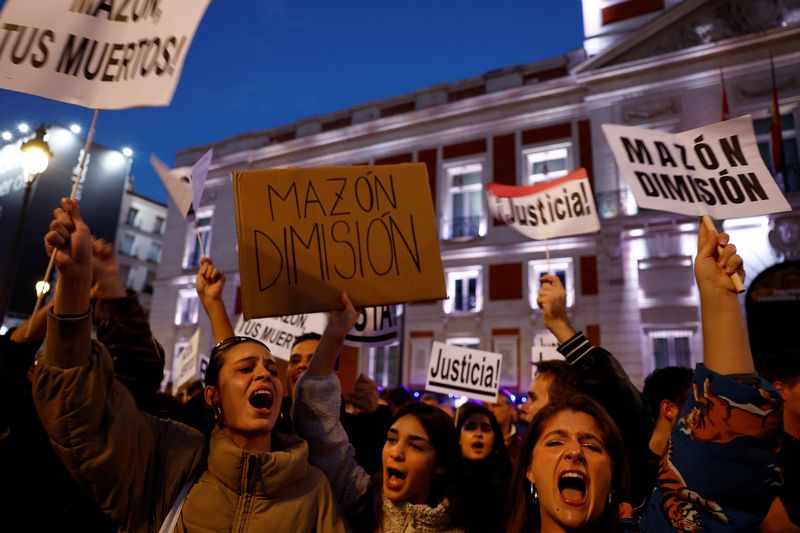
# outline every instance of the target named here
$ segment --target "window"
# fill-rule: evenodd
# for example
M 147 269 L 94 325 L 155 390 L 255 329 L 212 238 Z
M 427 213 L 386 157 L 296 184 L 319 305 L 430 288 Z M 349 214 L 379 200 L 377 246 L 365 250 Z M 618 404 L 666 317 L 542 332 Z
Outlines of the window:
M 574 286 L 574 271 L 572 258 L 554 258 L 549 261 L 549 273 L 553 274 L 559 277 L 566 290 L 566 299 L 567 307 L 572 307 L 574 304 L 575 293 Z M 539 309 L 536 301 L 538 297 L 539 279 L 543 274 L 548 273 L 548 260 L 534 260 L 529 262 L 529 297 L 530 304 L 533 309 Z
M 145 281 L 143 288 L 142 287 L 142 292 L 148 294 L 152 294 L 153 290 L 153 283 L 156 277 L 156 271 L 147 270 Z
M 193 325 L 198 322 L 199 304 L 199 299 L 196 293 L 195 289 L 181 289 L 179 292 L 176 309 L 175 320 L 175 325 Z
M 754 121 L 754 128 L 760 153 L 765 163 L 777 180 L 780 188 L 786 192 L 793 192 L 800 191 L 800 157 L 798 153 L 798 143 L 795 120 L 793 114 L 783 114 L 780 118 L 783 142 L 782 149 L 785 168 L 783 176 L 775 176 L 775 171 L 773 167 L 771 135 L 770 136 L 771 117 L 760 119 Z
M 160 243 L 154 242 L 150 242 L 150 248 L 148 254 L 147 260 L 156 263 L 160 262 L 161 257 L 162 247 Z
M 572 142 L 565 142 L 563 143 L 529 148 L 523 151 L 525 173 L 525 184 L 529 185 L 542 182 L 567 175 L 572 169 Z
M 393 387 L 400 384 L 400 343 L 379 347 L 373 347 L 369 349 L 368 373 L 380 387 Z
M 161 216 L 156 216 L 154 221 L 153 228 L 153 233 L 160 234 L 158 235 L 163 234 L 164 230 L 165 218 Z
M 476 237 L 485 235 L 487 226 L 484 207 L 483 174 L 483 164 L 479 162 L 444 167 L 447 178 L 448 189 L 446 197 L 448 204 L 446 208 L 447 217 L 444 221 L 443 234 L 445 239 L 455 239 Z
M 125 233 L 123 237 L 119 247 L 119 253 L 129 256 L 135 256 L 135 250 L 134 248 L 135 238 L 133 235 Z
M 119 264 L 118 269 L 119 278 L 121 283 L 127 288 L 131 288 L 130 281 L 131 266 L 126 264 Z
M 448 299 L 444 301 L 444 305 L 445 313 L 464 313 L 477 312 L 482 309 L 482 268 L 477 266 L 460 269 L 448 270 L 447 275 Z
M 188 224 L 187 229 L 184 258 L 183 259 L 183 268 L 188 269 L 198 268 L 203 253 L 208 254 L 210 245 L 212 214 L 208 213 L 199 215 L 196 220 L 196 230 L 193 224 Z M 198 239 L 202 242 L 202 250 L 200 249 Z
M 139 210 L 133 207 L 130 207 L 127 214 L 126 219 L 126 224 L 130 226 L 136 227 L 137 218 L 139 213 Z
M 650 338 L 653 351 L 653 355 L 656 369 L 664 368 L 670 366 L 680 366 L 692 368 L 691 348 L 690 348 L 692 332 L 687 330 L 664 330 L 662 331 L 653 331 L 648 334 Z

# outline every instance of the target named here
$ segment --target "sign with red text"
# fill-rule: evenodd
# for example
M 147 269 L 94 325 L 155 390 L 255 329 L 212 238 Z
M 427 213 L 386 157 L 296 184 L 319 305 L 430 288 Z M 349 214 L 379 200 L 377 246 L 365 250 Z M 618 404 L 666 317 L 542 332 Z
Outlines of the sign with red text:
M 289 361 L 291 354 L 291 349 L 295 338 L 308 333 L 322 334 L 327 323 L 327 317 L 325 313 L 304 314 L 247 320 L 241 314 L 234 329 L 235 335 L 250 337 L 260 341 L 268 346 L 272 355 L 282 360 Z
M 628 183 L 640 207 L 660 210 L 693 216 L 705 214 L 717 219 L 753 216 L 791 210 L 790 206 L 762 159 L 756 142 L 750 115 L 675 134 L 643 128 L 608 124 L 602 126 L 620 171 Z
M 74 104 L 101 109 L 119 109 L 140 106 L 164 106 L 170 104 L 193 36 L 210 0 L 6 0 L 0 18 L 0 87 Z
M 444 299 L 446 294 L 438 236 L 425 164 L 394 165 L 234 171 L 234 181 L 239 259 L 242 288 L 242 307 L 245 318 L 288 315 L 340 309 L 341 293 L 346 292 L 356 308 L 423 300 Z
M 566 176 L 530 186 L 514 186 L 492 183 L 487 186 L 488 204 L 495 218 L 502 221 L 530 239 L 542 240 L 557 237 L 596 232 L 601 229 L 589 181 L 585 169 L 581 168 L 574 171 Z
M 426 387 L 428 391 L 465 396 L 471 399 L 495 403 L 500 383 L 502 358 L 502 354 L 477 350 L 470 348 L 445 344 L 438 342 L 433 342 L 430 356 Z

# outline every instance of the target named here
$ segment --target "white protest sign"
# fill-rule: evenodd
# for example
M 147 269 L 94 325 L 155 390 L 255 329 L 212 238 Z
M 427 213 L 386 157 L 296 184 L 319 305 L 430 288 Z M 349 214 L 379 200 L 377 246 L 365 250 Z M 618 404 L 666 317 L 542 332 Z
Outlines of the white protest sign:
M 149 161 L 159 176 L 171 199 L 186 220 L 192 209 L 197 209 L 201 203 L 202 194 L 213 155 L 213 148 L 211 148 L 196 162 L 188 173 L 183 173 L 176 169 L 171 169 L 152 153 Z
M 6 0 L 0 18 L 0 87 L 97 109 L 119 109 L 140 106 L 162 106 L 170 104 L 193 36 L 210 0 Z
M 585 169 L 580 168 L 561 178 L 531 186 L 513 186 L 490 183 L 487 188 L 488 204 L 495 218 L 501 220 L 528 238 L 542 240 L 551 238 L 599 231 L 600 225 L 589 181 Z
M 180 353 L 173 364 L 174 373 L 175 377 L 173 381 L 174 391 L 183 384 L 187 382 L 200 377 L 200 343 L 201 333 L 199 327 L 192 336 L 188 344 Z
M 322 334 L 327 323 L 326 313 L 313 313 L 265 318 L 259 319 L 245 320 L 241 314 L 234 329 L 235 335 L 251 337 L 265 343 L 270 349 L 273 356 L 287 361 L 290 359 L 291 349 L 295 338 L 308 333 Z
M 359 318 L 352 330 L 346 334 L 344 343 L 353 346 L 367 345 L 371 347 L 380 347 L 398 342 L 400 325 L 400 305 L 383 305 L 385 306 L 367 307 L 359 310 Z
M 532 378 L 536 372 L 535 364 L 547 360 L 564 360 L 564 357 L 557 351 L 558 343 L 557 339 L 553 334 L 549 333 L 539 333 L 534 336 L 531 354 L 532 372 Z
M 482 351 L 470 348 L 450 345 L 433 341 L 425 390 L 435 392 L 455 394 L 482 401 L 495 402 L 500 383 L 502 354 Z
M 640 207 L 655 209 L 693 216 L 706 214 L 717 219 L 753 216 L 790 210 L 790 206 L 763 162 L 756 142 L 750 115 L 676 134 L 642 128 L 607 124 L 601 125 L 622 174 L 629 184 Z

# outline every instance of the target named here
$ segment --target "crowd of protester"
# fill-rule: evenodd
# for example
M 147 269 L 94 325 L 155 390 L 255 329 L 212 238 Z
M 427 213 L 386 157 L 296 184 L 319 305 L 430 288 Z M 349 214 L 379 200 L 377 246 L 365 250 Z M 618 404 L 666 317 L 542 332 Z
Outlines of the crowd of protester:
M 358 316 L 346 293 L 341 296 L 341 309 L 330 312 L 324 334 L 296 337 L 284 381 L 268 346 L 252 338 L 235 336 L 222 299 L 225 278 L 209 258 L 203 258 L 196 280 L 197 293 L 211 323 L 215 340 L 203 382 L 188 382 L 172 396 L 159 391 L 166 361 L 135 294 L 122 286 L 112 245 L 92 238 L 75 200 L 63 199 L 45 238 L 45 252 L 54 252 L 58 279 L 51 303 L 0 338 L 0 465 L 4 531 L 191 532 L 195 531 L 520 532 L 800 531 L 800 350 L 764 354 L 761 372 L 756 372 L 731 274 L 744 275 L 742 260 L 727 237 L 700 226 L 694 270 L 701 305 L 704 363 L 693 369 L 674 367 L 655 370 L 638 390 L 611 352 L 593 344 L 569 322 L 564 288 L 557 276 L 543 275 L 537 302 L 565 360 L 539 362 L 522 407 L 503 389 L 494 403 L 466 402 L 456 410 L 431 396 L 417 402 L 403 387 L 382 392 L 368 375 L 357 376 L 354 393 L 344 399 L 335 369 L 339 350 Z

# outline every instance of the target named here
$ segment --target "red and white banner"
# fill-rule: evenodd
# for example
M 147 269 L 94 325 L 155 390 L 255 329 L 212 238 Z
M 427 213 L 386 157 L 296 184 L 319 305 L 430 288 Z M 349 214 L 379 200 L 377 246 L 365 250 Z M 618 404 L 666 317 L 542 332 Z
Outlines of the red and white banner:
M 589 181 L 585 169 L 579 168 L 566 176 L 542 183 L 528 186 L 512 186 L 493 183 L 489 184 L 487 190 L 488 203 L 494 217 L 502 221 L 527 237 L 539 240 L 599 231 L 600 225 Z

